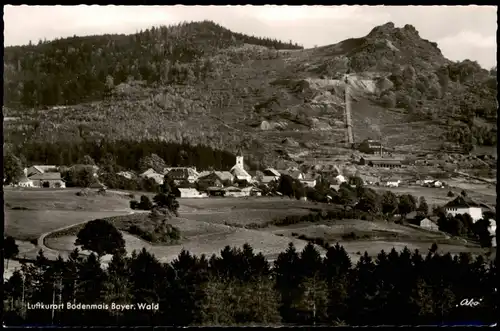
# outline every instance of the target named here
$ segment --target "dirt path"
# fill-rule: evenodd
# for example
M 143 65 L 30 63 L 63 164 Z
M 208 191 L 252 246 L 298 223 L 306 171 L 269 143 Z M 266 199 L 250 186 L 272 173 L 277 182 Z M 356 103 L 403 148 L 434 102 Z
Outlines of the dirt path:
M 90 219 L 84 221 L 69 225 L 53 230 L 44 233 L 37 239 L 37 243 L 35 247 L 28 251 L 24 252 L 22 257 L 27 258 L 35 258 L 38 254 L 40 248 L 44 254 L 48 259 L 53 260 L 57 259 L 60 254 L 64 259 L 66 254 L 62 252 L 50 248 L 45 245 L 45 238 L 51 234 L 71 228 L 80 225 L 84 224 L 93 220 L 94 219 Z M 116 216 L 123 216 L 138 213 L 144 212 L 145 211 L 123 210 L 124 213 L 121 215 Z M 120 210 L 115 211 L 120 213 Z

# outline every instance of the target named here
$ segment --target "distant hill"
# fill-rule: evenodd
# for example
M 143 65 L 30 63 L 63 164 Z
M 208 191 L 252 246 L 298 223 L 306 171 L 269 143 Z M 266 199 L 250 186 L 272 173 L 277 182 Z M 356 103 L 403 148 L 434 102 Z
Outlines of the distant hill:
M 345 135 L 343 109 L 345 85 L 344 75 L 349 74 L 352 91 L 355 140 L 382 137 L 388 147 L 405 151 L 436 150 L 442 148 L 444 142 L 469 150 L 474 146 L 496 147 L 497 87 L 496 70 L 488 71 L 472 61 L 453 62 L 444 58 L 436 43 L 422 39 L 412 25 L 397 28 L 391 23 L 376 27 L 366 37 L 346 40 L 334 45 L 305 49 L 295 43 L 254 37 L 232 32 L 213 22 L 204 21 L 150 29 L 131 35 L 109 35 L 68 38 L 26 46 L 5 48 L 4 67 L 4 116 L 20 118 L 4 124 L 6 141 L 17 144 L 29 141 L 130 140 L 158 139 L 166 141 L 208 145 L 218 149 L 235 150 L 240 146 L 264 164 L 275 164 L 279 162 L 302 162 L 311 158 L 327 160 L 334 154 L 347 153 L 342 148 Z M 282 141 L 294 141 L 293 146 Z

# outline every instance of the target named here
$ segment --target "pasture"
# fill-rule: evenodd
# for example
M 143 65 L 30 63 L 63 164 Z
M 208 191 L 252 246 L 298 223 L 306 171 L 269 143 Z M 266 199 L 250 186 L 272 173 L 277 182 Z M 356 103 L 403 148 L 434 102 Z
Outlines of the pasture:
M 89 220 L 126 214 L 130 212 L 129 205 L 129 199 L 114 194 L 89 196 L 76 196 L 80 189 L 60 189 L 56 190 L 46 189 L 17 189 L 5 188 L 4 192 L 5 208 L 5 219 L 4 228 L 5 234 L 20 240 L 34 240 L 44 233 L 74 224 Z
M 389 187 L 369 186 L 377 191 L 391 191 L 397 195 L 406 194 L 410 194 L 418 198 L 422 196 L 425 198 L 430 207 L 445 204 L 455 198 L 446 196 L 450 190 L 455 194 L 455 196 L 459 195 L 462 190 L 465 190 L 471 198 L 478 202 L 494 205 L 496 204 L 496 191 L 494 186 L 489 187 L 488 185 L 482 184 L 472 184 L 466 185 L 462 183 L 461 187 L 441 188 L 434 188 L 415 186 L 402 186 L 393 188 Z M 453 181 L 449 184 L 455 185 L 462 182 L 457 181 Z
M 483 254 L 485 250 L 472 243 L 465 243 L 459 239 L 454 239 L 443 233 L 425 230 L 418 227 L 406 226 L 390 223 L 380 223 L 358 220 L 339 220 L 335 221 L 328 221 L 321 224 L 297 224 L 285 227 L 272 229 L 272 233 L 279 234 L 289 237 L 298 237 L 303 235 L 309 238 L 321 238 L 331 245 L 338 243 L 343 246 L 355 262 L 366 250 L 370 256 L 375 256 L 382 250 L 388 252 L 393 248 L 399 251 L 406 246 L 412 251 L 417 249 L 425 255 L 433 243 L 437 244 L 439 253 L 446 253 L 457 254 L 463 252 L 469 252 L 475 254 Z M 345 235 L 355 233 L 357 239 L 347 239 Z

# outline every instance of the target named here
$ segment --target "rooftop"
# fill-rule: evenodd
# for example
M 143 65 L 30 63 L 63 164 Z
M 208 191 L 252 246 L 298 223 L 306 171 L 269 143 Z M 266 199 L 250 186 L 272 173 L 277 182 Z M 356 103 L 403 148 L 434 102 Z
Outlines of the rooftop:
M 31 180 L 62 180 L 61 175 L 59 172 L 50 172 L 46 173 L 36 174 L 28 178 Z
M 462 196 L 458 196 L 458 197 L 444 205 L 445 208 L 462 208 L 477 207 L 481 207 L 481 204 L 478 203 L 471 199 L 472 198 Z

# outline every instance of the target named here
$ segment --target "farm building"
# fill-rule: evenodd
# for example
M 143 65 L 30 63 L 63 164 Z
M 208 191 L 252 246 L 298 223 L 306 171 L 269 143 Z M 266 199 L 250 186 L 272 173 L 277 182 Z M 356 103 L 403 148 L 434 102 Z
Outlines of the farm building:
M 164 175 L 157 173 L 154 169 L 150 168 L 144 172 L 140 174 L 141 177 L 149 179 L 152 179 L 159 185 L 163 184 L 164 179 Z
M 304 173 L 297 169 L 289 169 L 287 170 L 281 171 L 282 176 L 283 175 L 287 175 L 293 178 L 294 179 L 300 180 L 304 180 L 305 178 L 305 177 Z
M 142 177 L 148 178 L 148 176 L 156 174 L 158 174 L 154 169 L 150 168 L 148 169 L 139 175 Z
M 49 172 L 45 173 L 37 174 L 29 177 L 30 181 L 31 179 L 35 187 L 54 188 L 65 188 L 65 183 L 63 179 L 61 178 L 61 174 L 58 172 Z
M 399 187 L 401 180 L 399 179 L 393 178 L 389 178 L 384 182 L 385 186 L 390 187 Z
M 225 196 L 234 197 L 240 197 L 249 196 L 250 194 L 250 192 L 243 191 L 242 189 L 233 186 L 222 189 L 225 191 Z
M 21 187 L 35 187 L 34 184 L 33 180 L 29 179 L 26 177 L 25 177 L 20 180 L 19 181 L 18 186 Z
M 475 222 L 483 217 L 482 209 L 480 204 L 472 200 L 471 198 L 463 196 L 458 196 L 458 197 L 444 205 L 447 214 L 450 214 L 454 216 L 461 214 L 469 214 L 474 222 Z
M 129 171 L 120 171 L 122 172 L 118 172 L 117 175 L 125 178 L 130 180 L 134 178 L 135 177 L 134 173 L 133 173 Z
M 263 171 L 264 176 L 273 176 L 279 178 L 281 175 L 278 171 L 272 168 L 268 168 Z
M 335 177 L 335 183 L 338 185 L 343 184 L 341 183 L 347 182 L 346 178 L 342 175 L 340 174 Z
M 37 174 L 41 174 L 49 172 L 56 172 L 58 171 L 58 167 L 54 165 L 33 165 L 25 170 L 25 175 L 28 177 L 30 177 Z
M 267 185 L 274 181 L 280 180 L 279 179 L 279 177 L 273 176 L 263 176 L 260 182 L 263 184 Z
M 383 154 L 384 152 L 381 142 L 376 140 L 367 139 L 360 143 L 360 144 L 358 148 L 359 151 L 363 153 L 370 154 Z
M 213 172 L 201 177 L 198 178 L 197 182 L 200 186 L 207 187 L 223 187 L 222 181 L 218 175 L 214 172 Z
M 420 221 L 420 227 L 424 228 L 425 229 L 434 231 L 438 231 L 439 229 L 438 225 L 432 221 L 428 218 L 424 218 L 424 219 Z
M 167 173 L 168 176 L 177 184 L 182 182 L 186 182 L 193 183 L 197 180 L 199 175 L 198 174 L 195 170 L 194 168 L 184 167 L 179 167 L 177 168 L 170 168 L 170 169 Z
M 177 197 L 182 198 L 205 198 L 209 196 L 205 193 L 200 192 L 197 190 L 193 188 L 178 188 L 177 191 Z
M 310 187 L 314 188 L 316 185 L 316 179 L 303 179 L 299 181 L 306 187 Z
M 368 165 L 372 167 L 383 168 L 401 168 L 402 166 L 401 160 L 391 159 L 370 159 L 372 160 L 368 160 Z
M 215 173 L 220 179 L 223 183 L 225 181 L 232 182 L 234 181 L 234 177 L 232 173 L 228 171 L 215 171 Z
M 249 196 L 260 196 L 262 195 L 262 191 L 258 188 L 250 186 L 251 187 L 246 187 L 242 189 L 241 190 L 241 191 L 246 193 L 248 197 Z
M 103 184 L 97 181 L 93 183 L 90 186 L 90 188 L 97 189 L 105 190 L 107 189 L 106 185 Z
M 226 191 L 222 188 L 218 187 L 210 187 L 206 189 L 207 194 L 210 196 L 225 196 Z

